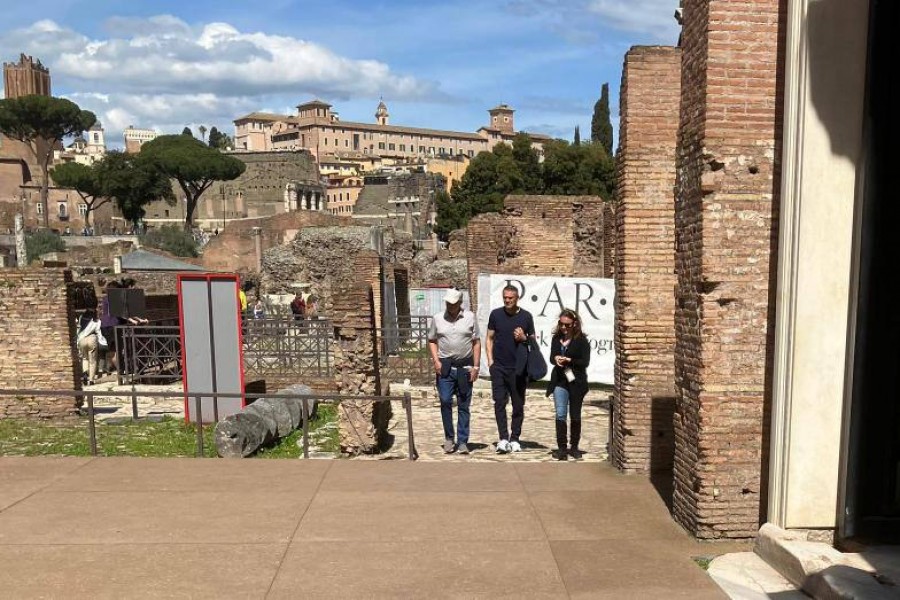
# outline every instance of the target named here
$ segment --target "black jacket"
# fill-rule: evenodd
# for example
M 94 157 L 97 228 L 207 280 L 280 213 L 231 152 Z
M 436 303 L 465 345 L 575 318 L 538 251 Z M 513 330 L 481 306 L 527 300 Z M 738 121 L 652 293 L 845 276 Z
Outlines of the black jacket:
M 587 393 L 588 385 L 586 370 L 590 362 L 591 347 L 586 337 L 581 335 L 571 341 L 565 353 L 562 352 L 561 337 L 557 334 L 552 337 L 550 356 L 550 363 L 553 367 L 547 389 L 547 396 L 552 395 L 554 387 L 560 386 L 568 389 L 571 394 L 583 395 Z M 572 359 L 570 364 L 576 379 L 571 383 L 566 380 L 563 368 L 556 366 L 555 360 L 560 354 Z

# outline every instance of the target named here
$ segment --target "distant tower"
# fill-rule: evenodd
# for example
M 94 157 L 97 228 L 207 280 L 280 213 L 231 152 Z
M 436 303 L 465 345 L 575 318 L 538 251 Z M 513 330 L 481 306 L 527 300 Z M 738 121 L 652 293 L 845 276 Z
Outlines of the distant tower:
M 387 125 L 389 122 L 389 115 L 388 110 L 383 100 L 380 101 L 375 114 L 376 120 L 379 125 Z
M 490 116 L 490 122 L 489 127 L 500 131 L 504 133 L 512 134 L 515 133 L 513 117 L 514 110 L 505 104 L 501 104 L 488 111 Z
M 26 56 L 23 52 L 18 63 L 4 63 L 3 67 L 4 73 L 4 89 L 6 99 L 30 95 L 36 95 L 51 96 L 51 80 L 49 71 L 39 60 L 35 61 L 31 56 Z
M 85 150 L 88 155 L 92 156 L 92 160 L 97 160 L 106 154 L 105 133 L 100 121 L 97 121 L 87 132 L 86 146 Z

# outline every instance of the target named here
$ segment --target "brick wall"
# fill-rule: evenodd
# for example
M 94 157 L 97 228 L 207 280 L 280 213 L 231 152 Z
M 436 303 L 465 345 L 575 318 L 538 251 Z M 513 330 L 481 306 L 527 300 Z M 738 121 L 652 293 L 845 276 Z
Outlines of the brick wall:
M 699 539 L 750 538 L 757 533 L 765 489 L 762 466 L 767 459 L 768 348 L 772 339 L 773 323 L 770 300 L 777 230 L 778 181 L 777 164 L 781 74 L 778 60 L 785 8 L 780 0 L 750 0 L 741 3 L 722 0 L 684 0 L 681 118 L 676 189 L 676 438 L 673 510 L 675 518 Z
M 468 259 L 468 276 L 470 297 L 474 307 L 477 303 L 477 279 L 479 273 L 502 273 L 528 275 L 555 274 L 569 276 L 602 277 L 603 228 L 602 215 L 604 200 L 598 196 L 513 196 L 504 199 L 504 210 L 500 213 L 480 215 L 470 220 L 466 230 L 466 247 Z
M 75 336 L 74 307 L 76 295 L 70 272 L 57 269 L 10 269 L 0 271 L 0 312 L 3 316 L 4 334 L 0 338 L 0 388 L 63 390 L 80 389 L 80 361 L 77 361 L 73 341 Z M 0 400 L 0 419 L 10 417 L 59 417 L 71 414 L 76 410 L 76 400 L 72 397 L 35 397 L 15 398 L 2 396 Z
M 603 251 L 602 266 L 602 276 L 605 278 L 614 278 L 615 261 L 616 251 L 616 201 L 610 201 L 604 203 L 602 211 L 603 222 L 602 233 L 603 237 L 602 244 Z
M 633 47 L 625 56 L 620 99 L 620 129 L 617 171 L 615 258 L 616 298 L 616 357 L 611 456 L 616 467 L 625 471 L 671 472 L 674 449 L 673 423 L 674 389 L 674 209 L 675 160 L 680 102 L 681 52 L 677 47 Z

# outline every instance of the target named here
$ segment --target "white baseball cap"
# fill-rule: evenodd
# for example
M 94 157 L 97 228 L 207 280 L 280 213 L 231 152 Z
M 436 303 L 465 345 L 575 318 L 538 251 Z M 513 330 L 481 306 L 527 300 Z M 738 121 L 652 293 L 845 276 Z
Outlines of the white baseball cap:
M 454 304 L 459 303 L 462 299 L 462 292 L 455 288 L 451 288 L 446 291 L 444 298 L 444 301 L 449 304 Z

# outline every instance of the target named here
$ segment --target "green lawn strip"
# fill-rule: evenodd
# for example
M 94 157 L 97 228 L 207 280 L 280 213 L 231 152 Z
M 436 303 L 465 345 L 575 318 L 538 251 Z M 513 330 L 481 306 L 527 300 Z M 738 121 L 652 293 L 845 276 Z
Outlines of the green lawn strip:
M 98 423 L 96 429 L 98 452 L 101 456 L 169 457 L 196 457 L 196 427 L 179 419 L 167 417 L 157 421 L 126 421 L 115 423 Z M 90 456 L 89 436 L 86 418 L 73 418 L 60 421 L 50 421 L 15 419 L 0 420 L 0 456 L 34 456 L 49 455 Z M 323 429 L 321 434 L 313 435 L 327 424 L 337 422 L 337 411 L 334 405 L 320 405 L 316 419 L 310 423 L 311 440 L 323 451 L 338 451 L 337 427 Z M 276 446 L 261 451 L 258 455 L 267 458 L 299 458 L 303 453 L 297 442 L 302 439 L 302 428 L 280 441 Z M 216 455 L 213 437 L 214 425 L 208 424 L 203 427 L 204 456 L 212 457 Z

